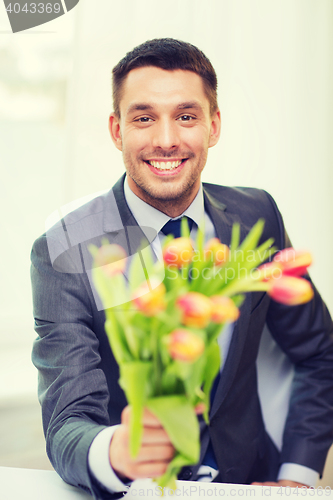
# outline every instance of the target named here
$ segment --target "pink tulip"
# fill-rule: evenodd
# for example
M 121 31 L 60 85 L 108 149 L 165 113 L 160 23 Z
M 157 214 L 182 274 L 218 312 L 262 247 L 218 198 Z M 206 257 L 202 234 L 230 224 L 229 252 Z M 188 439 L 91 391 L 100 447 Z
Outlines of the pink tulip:
M 166 264 L 170 266 L 174 266 L 178 268 L 182 267 L 184 264 L 188 264 L 191 260 L 193 255 L 193 243 L 191 239 L 185 237 L 181 237 L 170 241 L 163 249 L 163 257 Z
M 123 247 L 117 244 L 109 244 L 105 245 L 102 245 L 98 250 L 95 256 L 95 267 L 102 267 L 104 272 L 107 276 L 111 277 L 119 273 L 121 273 L 125 270 L 127 254 Z
M 162 282 L 158 284 L 153 278 L 150 282 L 150 289 L 147 282 L 143 283 L 135 292 L 133 296 L 133 302 L 141 312 L 147 316 L 153 316 L 162 311 L 166 309 L 165 295 L 166 291 L 165 286 Z
M 210 320 L 211 315 L 212 305 L 210 299 L 204 295 L 198 292 L 188 292 L 179 298 L 176 303 L 182 312 L 182 323 L 187 326 L 193 326 L 198 328 L 207 326 Z
M 215 295 L 210 297 L 212 304 L 212 311 L 211 320 L 216 323 L 234 322 L 239 318 L 240 312 L 233 301 L 228 297 L 219 295 Z
M 307 273 L 307 268 L 311 265 L 312 261 L 312 257 L 310 253 L 305 251 L 297 251 L 292 248 L 288 248 L 281 251 L 274 256 L 273 262 L 279 263 L 282 267 L 284 275 L 295 276 L 302 276 Z
M 219 265 L 224 263 L 228 260 L 230 251 L 228 245 L 222 244 L 218 238 L 211 238 L 207 243 L 204 250 L 205 260 L 212 261 L 215 265 Z
M 281 263 L 273 260 L 272 262 L 266 263 L 258 267 L 257 272 L 258 270 L 258 279 L 265 282 L 270 280 L 273 279 L 277 279 L 281 277 L 283 273 L 283 267 Z
M 170 333 L 167 338 L 167 343 L 170 354 L 173 359 L 182 361 L 187 362 L 192 362 L 199 358 L 199 357 L 204 351 L 205 346 L 204 342 L 201 337 L 188 330 L 179 328 Z
M 306 279 L 289 276 L 281 276 L 283 277 L 276 279 L 269 280 L 270 288 L 267 293 L 276 301 L 283 304 L 288 305 L 297 305 L 305 303 L 309 301 L 313 298 L 314 293 L 310 283 Z

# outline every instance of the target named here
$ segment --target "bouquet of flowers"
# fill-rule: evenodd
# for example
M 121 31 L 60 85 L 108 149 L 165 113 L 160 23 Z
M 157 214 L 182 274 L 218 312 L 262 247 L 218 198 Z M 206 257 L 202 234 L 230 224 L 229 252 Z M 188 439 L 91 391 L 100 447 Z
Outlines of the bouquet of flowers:
M 301 277 L 311 262 L 311 254 L 288 249 L 279 252 L 271 259 L 275 251 L 272 238 L 257 247 L 263 230 L 264 221 L 260 219 L 240 245 L 240 229 L 238 223 L 233 226 L 230 249 L 215 237 L 205 244 L 203 230 L 199 227 L 195 243 L 191 240 L 186 218 L 182 222 L 180 239 L 166 236 L 163 247 L 163 261 L 154 262 L 151 252 L 146 254 L 145 262 L 148 279 L 142 283 L 142 265 L 139 251 L 133 258 L 129 271 L 129 283 L 125 279 L 123 273 L 127 255 L 123 248 L 106 240 L 100 248 L 91 246 L 90 250 L 94 257 L 93 280 L 103 304 L 110 304 L 110 298 L 115 297 L 122 306 L 105 309 L 106 319 L 105 328 L 111 348 L 120 369 L 120 383 L 132 408 L 130 426 L 130 452 L 134 458 L 140 449 L 142 432 L 142 414 L 146 406 L 161 422 L 175 448 L 176 452 L 165 474 L 157 480 L 159 486 L 175 488 L 175 480 L 181 468 L 198 462 L 200 451 L 199 426 L 194 408 L 200 403 L 204 404 L 204 418 L 208 424 L 211 388 L 220 368 L 220 351 L 217 341 L 224 325 L 237 320 L 245 293 L 251 291 L 265 291 L 275 300 L 292 306 L 311 300 L 314 293 L 309 282 Z

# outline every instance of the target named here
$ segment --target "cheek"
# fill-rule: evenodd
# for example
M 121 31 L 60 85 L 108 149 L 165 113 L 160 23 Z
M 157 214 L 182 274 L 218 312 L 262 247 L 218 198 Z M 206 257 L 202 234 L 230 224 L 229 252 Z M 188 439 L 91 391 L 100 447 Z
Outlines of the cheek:
M 207 148 L 209 141 L 209 129 L 204 126 L 200 126 L 187 129 L 183 129 L 182 138 L 183 142 L 187 144 L 193 148 L 191 149 L 195 149 L 199 150 L 203 148 Z
M 149 138 L 149 134 L 143 130 L 134 129 L 125 133 L 123 139 L 123 150 L 126 149 L 127 153 L 134 154 L 138 153 L 148 147 L 150 143 Z

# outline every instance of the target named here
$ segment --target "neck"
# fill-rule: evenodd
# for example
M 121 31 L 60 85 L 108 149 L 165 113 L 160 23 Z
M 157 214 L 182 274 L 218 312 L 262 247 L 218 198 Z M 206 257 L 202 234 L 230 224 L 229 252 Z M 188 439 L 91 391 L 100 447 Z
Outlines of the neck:
M 199 190 L 200 184 L 200 179 L 198 184 L 192 185 L 186 192 L 182 193 L 180 197 L 169 199 L 163 199 L 156 198 L 152 196 L 147 192 L 142 189 L 128 176 L 128 183 L 130 188 L 136 196 L 137 196 L 142 200 L 168 216 L 171 218 L 175 218 L 179 216 L 190 206 L 197 194 Z

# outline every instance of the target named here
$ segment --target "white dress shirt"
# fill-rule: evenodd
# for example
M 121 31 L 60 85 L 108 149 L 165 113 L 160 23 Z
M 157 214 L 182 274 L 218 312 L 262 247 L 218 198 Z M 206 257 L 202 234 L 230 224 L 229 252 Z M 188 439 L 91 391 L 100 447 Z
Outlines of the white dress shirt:
M 91 472 L 104 487 L 111 492 L 125 491 L 126 485 L 117 477 L 110 464 L 109 452 L 110 444 L 113 434 L 118 426 L 111 426 L 100 432 L 93 441 L 88 454 L 88 463 Z M 165 236 L 160 231 L 168 221 L 170 217 L 145 202 L 135 195 L 130 188 L 126 176 L 124 184 L 124 192 L 126 201 L 139 226 L 152 228 L 156 231 L 157 235 L 151 244 L 157 258 L 162 260 L 161 244 Z M 216 236 L 215 228 L 210 218 L 204 209 L 204 201 L 201 183 L 199 190 L 191 205 L 177 219 L 184 216 L 188 216 L 195 222 L 191 231 L 191 238 L 195 239 L 197 227 L 204 225 L 206 241 Z M 285 463 L 281 467 L 278 475 L 278 479 L 290 480 L 312 486 L 316 484 L 319 476 L 317 472 L 302 465 Z M 221 360 L 226 359 L 232 335 L 233 327 L 225 328 L 219 339 L 219 344 L 222 356 Z M 263 361 L 263 370 L 265 370 L 265 354 L 272 357 L 271 341 L 266 338 L 265 345 L 261 346 L 260 357 Z M 269 414 L 268 406 L 271 402 L 268 396 L 262 398 L 263 416 L 265 422 L 265 414 Z M 269 383 L 271 376 L 272 365 L 270 361 L 268 365 L 270 369 L 269 376 L 262 373 L 262 379 Z M 289 400 L 281 402 L 284 406 L 280 413 L 285 413 Z M 282 440 L 282 436 L 274 440 L 278 447 Z M 277 435 L 276 431 L 268 429 L 269 434 Z M 285 399 L 288 395 L 289 386 L 287 386 L 285 392 Z M 273 391 L 265 390 L 266 395 L 271 395 Z M 277 372 L 277 377 L 282 377 L 281 372 Z M 279 379 L 279 387 L 284 387 Z M 223 360 L 220 370 L 223 370 Z M 267 406 L 267 411 L 265 411 L 265 401 Z M 279 427 L 278 434 L 282 432 Z M 259 385 L 259 397 L 260 395 L 260 383 Z

